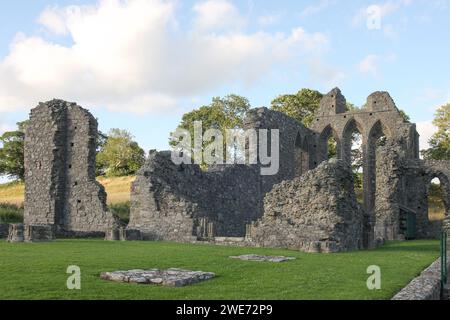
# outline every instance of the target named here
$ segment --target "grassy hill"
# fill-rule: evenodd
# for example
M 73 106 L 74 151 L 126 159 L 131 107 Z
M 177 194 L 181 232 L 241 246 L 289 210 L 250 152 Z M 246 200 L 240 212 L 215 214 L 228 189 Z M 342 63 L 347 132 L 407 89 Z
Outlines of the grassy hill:
M 116 214 L 125 222 L 127 222 L 129 215 L 130 192 L 131 184 L 135 178 L 134 176 L 128 176 L 126 177 L 119 177 L 109 178 L 99 177 L 98 180 L 105 188 L 108 195 L 107 199 L 110 210 Z M 23 221 L 24 184 L 19 182 L 18 182 L 13 182 L 5 184 L 0 184 L 0 221 L 8 223 L 15 223 Z
M 109 178 L 99 177 L 98 180 L 105 188 L 108 195 L 108 204 L 116 204 L 128 202 L 130 201 L 130 192 L 131 184 L 135 178 L 134 176 L 128 176 L 126 177 L 117 177 Z M 1 184 L 0 187 L 0 203 L 4 203 L 11 204 L 18 206 L 22 206 L 24 201 L 24 184 L 19 182 L 11 182 L 13 183 Z

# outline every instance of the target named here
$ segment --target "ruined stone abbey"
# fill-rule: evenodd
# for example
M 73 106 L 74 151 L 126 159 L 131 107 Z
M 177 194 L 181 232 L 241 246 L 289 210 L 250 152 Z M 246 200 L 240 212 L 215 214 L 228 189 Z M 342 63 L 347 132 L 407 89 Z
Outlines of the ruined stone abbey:
M 26 130 L 25 156 L 26 180 L 25 214 L 24 225 L 11 227 L 9 240 L 44 241 L 59 237 L 104 236 L 111 240 L 163 240 L 185 242 L 206 241 L 219 244 L 289 248 L 310 252 L 336 252 L 372 248 L 387 240 L 436 238 L 441 230 L 450 226 L 450 161 L 424 161 L 419 158 L 419 138 L 415 124 L 405 121 L 388 92 L 376 92 L 369 96 L 366 105 L 360 110 L 348 112 L 345 99 L 339 89 L 334 89 L 322 99 L 313 123 L 308 127 L 279 112 L 263 108 L 250 110 L 244 127 L 254 129 L 278 129 L 280 133 L 280 169 L 277 175 L 265 176 L 260 174 L 261 165 L 216 165 L 204 171 L 197 165 L 175 165 L 171 160 L 171 153 L 151 151 L 132 186 L 130 223 L 125 227 L 107 210 L 105 189 L 95 181 L 95 163 L 97 122 L 89 112 L 73 103 L 56 100 L 41 104 L 31 111 L 30 123 Z M 364 199 L 362 204 L 357 201 L 351 166 L 352 134 L 357 131 L 362 137 Z M 431 180 L 439 178 L 443 190 L 446 215 L 445 221 L 431 222 L 428 217 L 428 190 Z M 327 142 L 332 136 L 337 144 L 337 158 L 328 159 Z M 385 139 L 383 144 L 377 143 L 381 138 Z

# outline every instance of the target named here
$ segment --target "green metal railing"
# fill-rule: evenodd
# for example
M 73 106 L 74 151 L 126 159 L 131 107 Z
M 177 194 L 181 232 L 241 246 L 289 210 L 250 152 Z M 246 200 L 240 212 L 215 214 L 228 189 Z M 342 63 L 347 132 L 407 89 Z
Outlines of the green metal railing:
M 447 244 L 448 236 L 447 232 L 443 231 L 441 235 L 441 287 L 442 291 L 447 282 L 448 277 L 447 258 Z

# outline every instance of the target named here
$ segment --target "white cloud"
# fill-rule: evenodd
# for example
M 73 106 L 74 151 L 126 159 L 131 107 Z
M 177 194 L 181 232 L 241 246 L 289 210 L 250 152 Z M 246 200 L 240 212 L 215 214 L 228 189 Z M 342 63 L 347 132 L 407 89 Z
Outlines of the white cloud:
M 238 81 L 253 83 L 275 67 L 293 58 L 297 60 L 310 55 L 316 56 L 328 48 L 328 38 L 320 33 L 309 33 L 301 28 L 295 28 L 289 33 L 246 32 L 235 28 L 235 18 L 240 16 L 236 8 L 226 1 L 206 1 L 195 5 L 191 28 L 187 30 L 178 27 L 176 1 L 148 0 L 103 0 L 94 6 L 73 6 L 62 8 L 53 7 L 47 8 L 38 20 L 48 31 L 59 35 L 65 34 L 72 39 L 73 45 L 63 45 L 48 41 L 44 38 L 19 34 L 11 45 L 9 54 L 0 61 L 0 111 L 12 111 L 19 108 L 28 108 L 40 101 L 58 98 L 74 101 L 90 107 L 103 106 L 113 110 L 140 112 L 166 111 L 175 108 L 181 99 L 190 98 L 220 86 Z M 199 22 L 207 13 L 211 13 L 210 20 Z
M 209 0 L 196 4 L 193 8 L 197 15 L 197 17 L 194 22 L 195 28 L 202 30 L 212 30 L 221 29 L 221 30 L 230 28 L 235 29 L 239 29 L 245 25 L 245 21 L 235 6 L 227 0 Z
M 410 5 L 414 0 L 389 0 L 384 2 L 371 4 L 370 6 L 360 8 L 354 16 L 352 20 L 352 25 L 355 26 L 366 25 L 367 21 L 371 19 L 374 13 L 373 9 L 376 8 L 380 15 L 381 23 L 380 29 L 386 36 L 390 38 L 394 38 L 398 35 L 399 29 L 404 29 L 408 22 L 408 18 L 397 19 L 396 21 L 399 23 L 386 23 L 387 18 L 391 15 Z
M 433 134 L 437 132 L 437 128 L 433 125 L 432 121 L 422 121 L 424 122 L 420 122 L 416 123 L 418 133 L 420 134 L 420 149 L 422 150 L 427 149 L 430 147 L 428 143 Z
M 379 58 L 377 55 L 371 54 L 367 56 L 358 64 L 358 71 L 364 74 L 369 74 L 375 77 L 378 75 L 378 64 Z
M 326 9 L 331 6 L 336 4 L 336 0 L 322 0 L 317 3 L 312 5 L 310 5 L 303 9 L 300 14 L 301 17 L 308 17 L 316 14 Z
M 64 11 L 59 9 L 60 8 L 53 6 L 55 7 L 49 7 L 42 12 L 37 21 L 40 24 L 46 28 L 51 32 L 57 35 L 66 35 L 68 31 L 64 18 L 66 16 Z

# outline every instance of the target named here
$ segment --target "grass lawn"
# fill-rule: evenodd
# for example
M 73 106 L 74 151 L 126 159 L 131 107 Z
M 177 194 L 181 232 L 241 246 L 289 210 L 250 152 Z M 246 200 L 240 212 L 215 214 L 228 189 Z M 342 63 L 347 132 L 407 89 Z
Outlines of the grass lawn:
M 107 242 L 100 240 L 62 240 L 51 243 L 26 243 L 10 244 L 0 241 L 0 299 L 174 299 L 178 300 L 201 299 L 389 299 L 439 256 L 439 242 L 435 241 L 392 242 L 376 250 L 337 254 L 309 254 L 286 250 L 224 247 L 219 246 L 182 244 L 162 242 Z M 140 268 L 169 268 L 172 267 L 215 272 L 216 278 L 196 285 L 180 288 L 172 288 L 116 283 L 101 280 L 98 275 L 104 271 L 126 270 Z M 294 256 L 297 260 L 280 264 L 239 261 L 229 259 L 228 256 L 249 253 Z M 366 270 L 369 265 L 377 265 L 381 267 L 382 277 L 382 291 L 369 291 L 366 286 L 367 275 Z M 81 269 L 82 289 L 78 291 L 69 291 L 66 287 L 67 274 L 66 270 L 69 265 L 78 265 Z

